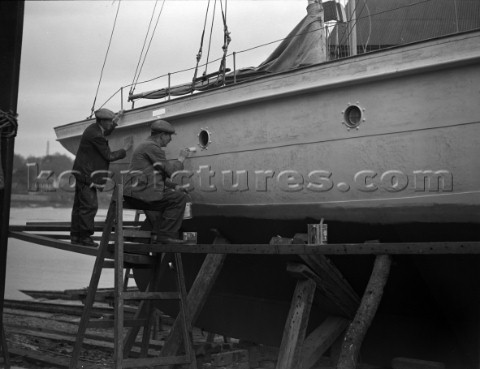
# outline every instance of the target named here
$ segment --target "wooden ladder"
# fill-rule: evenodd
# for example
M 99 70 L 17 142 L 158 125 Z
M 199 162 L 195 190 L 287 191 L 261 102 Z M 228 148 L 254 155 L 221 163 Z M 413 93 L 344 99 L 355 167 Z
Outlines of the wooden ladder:
M 193 347 L 191 319 L 187 305 L 187 296 L 181 253 L 167 254 L 158 254 L 154 244 L 141 244 L 141 251 L 136 254 L 129 249 L 128 253 L 124 253 L 123 200 L 123 184 L 117 184 L 112 196 L 94 266 L 82 316 L 80 322 L 69 368 L 76 369 L 79 363 L 80 354 L 87 327 L 114 328 L 114 368 L 127 368 L 144 367 L 180 364 L 189 364 L 189 368 L 196 369 L 196 359 Z M 154 315 L 153 301 L 162 299 L 179 301 L 179 311 L 176 322 L 180 324 L 183 338 L 184 354 L 180 355 L 159 356 L 149 355 L 149 347 L 151 328 Z M 108 265 L 108 259 L 114 259 L 114 320 L 90 320 L 93 305 L 102 269 Z M 130 292 L 125 290 L 124 269 L 146 264 L 153 269 L 153 276 L 145 292 Z M 157 286 L 166 268 L 171 268 L 175 269 L 177 292 L 157 292 Z M 124 313 L 124 303 L 129 300 L 141 300 L 134 320 L 125 320 Z M 140 356 L 136 358 L 128 358 L 139 331 L 143 326 L 143 333 Z M 115 236 L 112 252 L 109 242 L 113 228 Z M 131 328 L 124 340 L 124 329 L 127 327 Z M 143 238 L 146 232 L 140 231 Z

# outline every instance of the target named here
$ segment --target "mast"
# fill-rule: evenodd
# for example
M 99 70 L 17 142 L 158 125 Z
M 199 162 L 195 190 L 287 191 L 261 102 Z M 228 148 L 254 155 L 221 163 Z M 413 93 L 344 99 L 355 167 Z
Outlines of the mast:
M 3 313 L 5 286 L 7 249 L 9 228 L 10 206 L 15 136 L 17 132 L 17 122 L 16 118 L 19 80 L 21 48 L 22 43 L 24 8 L 24 1 L 8 1 L 0 3 L 0 45 L 2 45 L 2 58 L 0 58 L 0 141 L 1 146 L 0 155 L 0 163 L 3 170 L 3 186 L 0 186 L 0 334 L 3 334 Z M 7 351 L 7 347 L 2 347 L 4 355 Z

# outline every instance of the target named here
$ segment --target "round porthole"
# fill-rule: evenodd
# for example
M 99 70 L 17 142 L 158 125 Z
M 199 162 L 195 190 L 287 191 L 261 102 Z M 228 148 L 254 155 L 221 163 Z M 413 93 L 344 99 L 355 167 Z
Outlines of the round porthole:
M 202 128 L 199 133 L 198 135 L 199 141 L 199 146 L 203 149 L 207 149 L 208 145 L 211 143 L 211 133 L 207 130 L 209 129 L 204 129 Z
M 360 125 L 361 122 L 365 120 L 363 116 L 364 109 L 357 105 L 349 105 L 347 109 L 343 112 L 344 123 L 349 129 L 356 128 Z

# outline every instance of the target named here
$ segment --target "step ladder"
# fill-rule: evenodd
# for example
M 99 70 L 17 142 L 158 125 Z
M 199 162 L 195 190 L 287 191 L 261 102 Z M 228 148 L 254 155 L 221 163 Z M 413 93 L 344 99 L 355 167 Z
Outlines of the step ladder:
M 193 347 L 191 319 L 188 313 L 186 289 L 181 254 L 161 254 L 156 251 L 156 244 L 141 244 L 141 250 L 136 254 L 129 249 L 128 253 L 124 253 L 125 234 L 135 237 L 145 237 L 145 231 L 140 231 L 136 236 L 131 229 L 126 232 L 123 225 L 123 184 L 117 184 L 112 196 L 94 266 L 82 316 L 80 322 L 69 368 L 74 369 L 78 367 L 81 350 L 87 327 L 114 328 L 114 369 L 125 368 L 148 367 L 179 364 L 189 364 L 190 369 L 196 369 L 196 359 Z M 154 356 L 149 347 L 152 323 L 155 316 L 153 300 L 178 300 L 179 306 L 179 312 L 175 322 L 180 324 L 183 337 L 183 355 Z M 102 269 L 112 262 L 107 259 L 113 259 L 114 269 L 114 320 L 91 320 L 91 313 Z M 125 290 L 124 270 L 137 266 L 153 268 L 152 278 L 145 292 L 129 292 Z M 177 292 L 157 292 L 157 286 L 167 268 L 175 269 Z M 124 311 L 124 303 L 129 300 L 141 300 L 134 319 L 125 320 Z M 143 333 L 140 353 L 140 357 L 128 358 L 132 349 L 139 331 L 143 326 Z M 109 243 L 114 229 L 114 245 Z M 124 328 L 130 329 L 124 339 Z

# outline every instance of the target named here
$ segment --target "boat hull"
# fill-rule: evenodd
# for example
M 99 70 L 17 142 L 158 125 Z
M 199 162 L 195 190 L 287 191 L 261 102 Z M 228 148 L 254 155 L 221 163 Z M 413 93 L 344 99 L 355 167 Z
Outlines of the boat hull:
M 477 112 L 480 76 L 479 32 L 474 32 L 305 68 L 128 111 L 110 140 L 112 148 L 121 147 L 124 137 L 132 135 L 136 146 L 148 136 L 150 122 L 158 118 L 167 119 L 173 123 L 178 134 L 167 148 L 167 157 L 175 158 L 181 148 L 196 146 L 199 150 L 186 161 L 185 171 L 176 174 L 175 180 L 190 187 L 196 216 L 240 216 L 264 219 L 300 219 L 309 217 L 369 223 L 434 222 L 478 222 L 480 211 L 480 161 L 476 160 L 480 152 L 480 123 Z M 75 153 L 82 131 L 92 121 L 84 121 L 56 128 L 58 138 L 67 149 Z M 117 173 L 116 180 L 121 180 L 120 171 L 127 170 L 130 156 L 123 160 L 111 164 L 111 169 Z M 353 125 L 346 115 L 351 108 L 358 114 L 358 126 Z
M 199 243 L 213 242 L 213 236 L 207 231 L 215 226 L 233 243 L 268 243 L 273 236 L 293 237 L 297 233 L 306 233 L 308 224 L 324 219 L 328 226 L 328 242 L 403 241 L 445 241 L 478 240 L 478 224 L 480 220 L 480 124 L 477 107 L 480 88 L 480 34 L 476 31 L 414 44 L 304 68 L 127 111 L 110 140 L 112 148 L 122 147 L 124 137 L 132 135 L 136 146 L 149 135 L 149 123 L 158 118 L 172 122 L 178 134 L 167 148 L 167 157 L 175 158 L 181 148 L 197 146 L 199 150 L 186 161 L 185 171 L 175 174 L 175 180 L 189 187 L 193 204 L 193 219 L 184 221 L 182 230 L 198 232 Z M 468 306 L 472 290 L 478 296 L 478 258 L 455 256 L 395 257 L 393 270 L 377 315 L 365 341 L 362 357 L 368 363 L 388 366 L 392 357 L 407 356 L 442 361 L 459 368 L 477 366 L 479 301 L 472 302 L 472 307 L 464 315 L 454 306 Z M 229 255 L 196 325 L 209 331 L 259 343 L 279 346 L 295 283 L 286 271 L 286 263 L 299 257 Z M 342 256 L 331 259 L 359 295 L 363 294 L 373 263 L 372 256 Z M 67 149 L 75 154 L 82 132 L 92 121 L 82 121 L 56 128 L 58 138 Z M 184 259 L 188 285 L 192 282 L 203 259 L 201 255 L 186 255 Z M 339 314 L 322 305 L 315 305 L 311 312 L 310 330 L 328 314 Z M 118 182 L 129 161 L 128 157 L 111 165 Z M 150 277 L 140 270 L 135 270 L 137 284 L 143 289 Z M 448 284 L 443 283 L 449 260 L 456 265 Z M 162 305 L 161 310 L 174 314 L 174 306 Z

